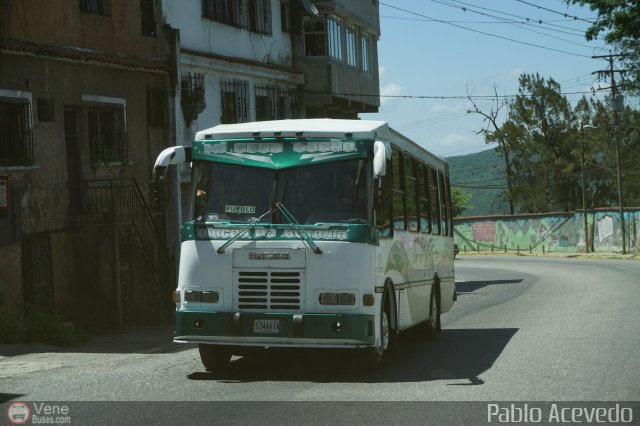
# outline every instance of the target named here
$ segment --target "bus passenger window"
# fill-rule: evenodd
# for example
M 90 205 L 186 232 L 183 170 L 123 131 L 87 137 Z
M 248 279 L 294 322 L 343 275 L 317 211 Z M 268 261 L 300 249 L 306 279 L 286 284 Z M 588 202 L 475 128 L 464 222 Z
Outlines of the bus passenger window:
M 440 224 L 441 217 L 440 216 L 440 200 L 438 188 L 438 181 L 437 172 L 435 168 L 429 166 L 429 187 L 430 189 L 429 194 L 430 208 L 431 212 L 430 215 L 432 222 L 432 234 L 440 234 L 441 229 Z
M 417 180 L 416 178 L 417 174 L 415 170 L 416 162 L 412 156 L 405 155 L 405 163 L 404 163 L 406 191 L 406 201 L 407 213 L 408 229 L 411 231 L 418 232 L 417 189 Z
M 429 200 L 429 194 L 428 169 L 424 163 L 419 163 L 418 173 L 419 179 L 418 185 L 419 187 L 419 195 L 418 204 L 420 219 L 420 231 L 423 233 L 431 233 L 431 223 L 429 215 L 430 211 Z
M 392 202 L 393 224 L 393 228 L 397 230 L 405 230 L 406 228 L 405 203 L 404 176 L 402 165 L 403 161 L 403 156 L 401 152 L 394 149 L 392 156 Z

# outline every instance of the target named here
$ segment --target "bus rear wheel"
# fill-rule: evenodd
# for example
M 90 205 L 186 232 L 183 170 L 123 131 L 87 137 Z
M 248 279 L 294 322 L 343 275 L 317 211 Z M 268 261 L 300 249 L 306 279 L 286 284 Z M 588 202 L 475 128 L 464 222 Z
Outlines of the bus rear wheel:
M 432 337 L 441 332 L 440 291 L 437 281 L 433 286 L 431 291 L 429 305 L 429 317 L 426 323 L 427 336 Z
M 232 355 L 229 347 L 207 344 L 199 344 L 199 352 L 202 364 L 207 371 L 219 371 L 225 368 L 228 364 Z

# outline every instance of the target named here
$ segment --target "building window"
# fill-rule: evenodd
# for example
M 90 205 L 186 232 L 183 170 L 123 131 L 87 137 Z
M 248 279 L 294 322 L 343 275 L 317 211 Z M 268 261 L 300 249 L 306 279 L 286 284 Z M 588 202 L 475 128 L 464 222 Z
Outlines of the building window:
M 365 34 L 361 34 L 360 40 L 361 48 L 362 70 L 366 72 L 370 72 L 371 68 L 370 37 Z
M 260 34 L 267 35 L 272 35 L 271 10 L 271 0 L 202 0 L 202 17 L 228 25 L 247 30 Z
M 327 18 L 328 52 L 329 56 L 339 60 L 343 60 L 342 43 L 342 24 L 339 17 L 335 16 L 331 16 Z
M 280 0 L 280 8 L 281 28 L 282 32 L 286 32 L 286 33 L 290 32 L 291 28 L 291 23 L 290 4 L 289 0 Z
M 189 125 L 196 120 L 199 115 L 206 107 L 205 97 L 204 74 L 200 73 L 188 73 L 181 73 L 181 106 L 186 125 Z
M 167 99 L 166 92 L 162 89 L 153 89 L 149 88 L 147 93 L 148 97 L 148 115 L 147 113 L 149 127 L 164 127 L 166 122 Z
M 54 103 L 53 99 L 37 98 L 37 116 L 39 122 L 54 122 Z
M 141 13 L 142 35 L 150 37 L 157 37 L 157 26 L 155 18 L 154 0 L 141 0 Z
M 249 121 L 249 116 L 248 81 L 233 79 L 223 79 L 221 82 L 221 116 L 220 120 L 222 124 L 240 123 Z
M 88 131 L 90 150 L 90 158 L 92 163 L 101 162 L 105 163 L 122 161 L 127 159 L 127 139 L 125 119 L 125 110 L 122 105 L 112 104 L 104 104 L 100 105 L 92 105 L 87 107 Z
M 111 16 L 111 0 L 80 0 L 80 10 L 84 12 L 105 16 Z
M 2 143 L 0 143 L 0 165 L 6 166 L 25 165 L 31 165 L 33 162 L 33 147 L 31 123 L 31 104 L 30 100 L 26 98 L 10 97 L 0 97 L 0 133 L 2 136 Z
M 326 43 L 325 20 L 323 16 L 318 16 L 316 17 L 305 17 L 304 24 L 305 55 L 309 56 L 324 56 L 327 54 L 326 49 Z
M 297 118 L 297 90 L 269 85 L 255 85 L 256 121 Z
M 348 26 L 346 29 L 346 45 L 347 61 L 348 65 L 353 67 L 357 67 L 357 58 L 356 30 L 354 26 Z

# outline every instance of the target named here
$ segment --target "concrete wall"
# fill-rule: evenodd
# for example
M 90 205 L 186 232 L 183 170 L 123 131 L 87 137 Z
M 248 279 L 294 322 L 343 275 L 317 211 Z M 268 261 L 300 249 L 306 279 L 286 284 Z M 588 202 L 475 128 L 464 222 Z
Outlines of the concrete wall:
M 582 212 L 569 213 L 507 216 L 491 216 L 471 218 L 459 218 L 454 220 L 454 231 L 455 241 L 463 252 L 465 247 L 471 251 L 488 251 L 492 249 L 502 251 L 505 246 L 511 251 L 518 249 L 528 251 L 530 247 L 534 251 L 578 253 L 585 251 L 584 221 Z M 595 252 L 622 252 L 621 224 L 619 210 L 600 209 L 587 212 L 589 240 L 593 242 L 592 246 Z M 640 208 L 630 208 L 625 210 L 626 248 L 629 253 L 640 253 Z

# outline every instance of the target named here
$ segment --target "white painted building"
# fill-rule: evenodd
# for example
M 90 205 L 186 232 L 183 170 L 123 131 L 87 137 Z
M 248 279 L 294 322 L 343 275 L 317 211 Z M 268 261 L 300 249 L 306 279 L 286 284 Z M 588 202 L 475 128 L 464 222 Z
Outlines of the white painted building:
M 231 123 L 283 118 L 296 118 L 300 116 L 299 87 L 305 83 L 303 73 L 294 71 L 293 63 L 292 42 L 290 34 L 289 1 L 271 0 L 208 0 L 192 1 L 162 0 L 166 24 L 180 32 L 177 49 L 177 62 L 176 105 L 182 105 L 176 112 L 176 134 L 178 141 L 189 147 L 196 131 L 222 123 Z

